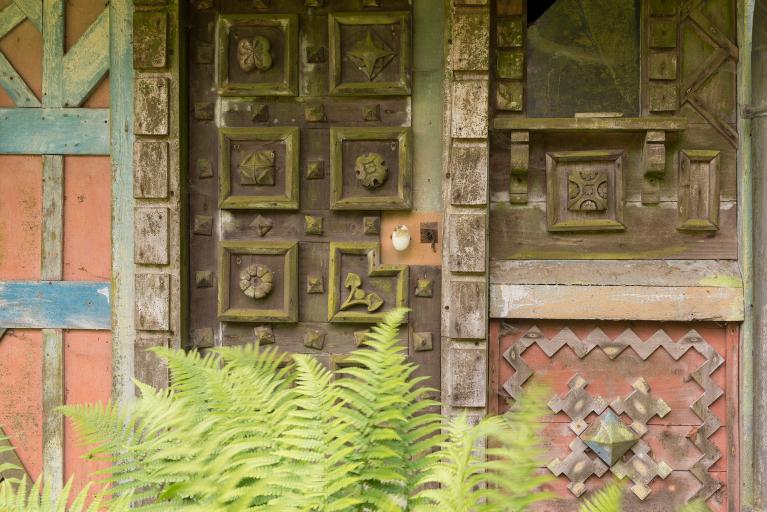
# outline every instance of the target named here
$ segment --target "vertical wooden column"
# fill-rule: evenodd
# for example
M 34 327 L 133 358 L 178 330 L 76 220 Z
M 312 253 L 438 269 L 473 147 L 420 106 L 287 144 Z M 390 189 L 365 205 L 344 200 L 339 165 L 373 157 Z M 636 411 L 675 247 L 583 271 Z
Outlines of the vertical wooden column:
M 487 399 L 487 337 L 488 253 L 487 249 L 488 195 L 488 117 L 490 8 L 487 0 L 453 0 L 448 17 L 445 98 L 444 170 L 446 178 L 443 182 L 445 243 L 443 252 L 442 379 L 442 399 L 446 413 L 452 414 L 466 409 L 474 418 L 484 416 Z
M 43 472 L 47 481 L 52 487 L 53 494 L 57 496 L 63 486 L 64 472 L 64 432 L 63 417 L 56 409 L 64 404 L 64 376 L 63 333 L 62 329 L 43 329 L 43 430 Z M 41 280 L 46 281 L 62 281 L 63 257 L 63 155 L 43 155 L 43 199 Z M 43 91 L 42 106 L 50 108 L 63 107 L 64 9 L 64 0 L 43 0 Z
M 133 376 L 142 381 L 167 382 L 167 375 L 155 375 L 167 371 L 144 352 L 147 348 L 158 346 L 180 347 L 185 323 L 182 319 L 185 281 L 182 277 L 184 218 L 182 184 L 183 155 L 181 137 L 183 132 L 185 95 L 180 82 L 185 57 L 182 42 L 183 33 L 180 24 L 180 4 L 178 0 L 136 0 L 133 18 L 133 55 L 134 81 L 133 130 L 136 139 L 133 145 L 133 258 L 131 264 L 135 266 L 133 326 L 136 336 L 133 348 L 125 347 L 125 357 L 132 361 L 130 372 L 124 371 L 120 377 L 124 394 L 132 393 L 130 380 Z

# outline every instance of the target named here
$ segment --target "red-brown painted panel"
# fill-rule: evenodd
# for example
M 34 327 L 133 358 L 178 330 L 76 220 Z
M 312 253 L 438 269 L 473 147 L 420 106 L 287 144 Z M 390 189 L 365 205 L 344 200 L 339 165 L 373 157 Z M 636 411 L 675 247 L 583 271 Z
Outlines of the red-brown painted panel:
M 111 333 L 104 331 L 64 331 L 65 352 L 64 356 L 65 404 L 106 403 L 111 394 Z M 68 418 L 65 422 L 64 471 L 66 480 L 74 475 L 74 491 L 75 495 L 87 483 L 89 474 L 106 466 L 81 458 L 88 450 L 80 442 L 71 422 Z
M 110 281 L 111 273 L 111 178 L 110 159 L 106 157 L 66 157 L 64 169 L 65 182 L 64 219 L 64 280 Z
M 2 196 L 0 203 L 0 280 L 40 280 L 41 239 L 42 158 L 38 156 L 22 156 L 0 155 L 0 189 Z
M 658 476 L 648 481 L 649 495 L 641 501 L 630 489 L 633 483 L 628 481 L 626 492 L 626 510 L 667 511 L 697 494 L 705 482 L 709 487 L 705 495 L 712 510 L 728 510 L 728 499 L 737 504 L 737 419 L 737 329 L 733 326 L 709 323 L 593 322 L 575 321 L 494 321 L 491 325 L 490 408 L 494 413 L 507 411 L 510 396 L 531 385 L 542 384 L 548 388 L 552 398 L 559 397 L 567 407 L 544 418 L 544 446 L 548 456 L 542 461 L 542 470 L 557 458 L 562 463 L 551 466 L 564 471 L 552 487 L 562 499 L 535 509 L 545 511 L 578 510 L 573 494 L 581 494 L 578 485 L 584 485 L 585 497 L 611 477 L 609 468 L 601 478 L 594 474 L 585 479 L 573 469 L 587 467 L 600 458 L 587 446 L 581 455 L 571 455 L 577 447 L 580 431 L 596 422 L 614 408 L 626 428 L 635 420 L 640 442 L 649 446 L 649 475 L 655 475 L 654 464 L 666 463 L 670 472 L 665 479 Z M 626 401 L 632 393 L 648 393 L 641 382 L 649 386 L 649 397 L 644 396 L 641 403 L 645 410 L 656 410 L 660 413 L 644 417 L 641 409 L 625 410 L 616 399 Z M 580 417 L 573 409 L 580 405 L 602 403 L 587 414 L 577 434 L 570 425 Z M 576 376 L 581 378 L 586 394 L 567 395 Z M 631 468 L 634 454 L 630 451 L 612 466 L 616 471 L 622 463 Z M 704 451 L 713 463 L 702 465 Z M 703 483 L 694 475 L 708 475 Z
M 32 478 L 36 478 L 42 470 L 42 333 L 37 330 L 17 330 L 9 330 L 0 341 L 0 413 L 0 423 L 13 444 L 22 463 Z

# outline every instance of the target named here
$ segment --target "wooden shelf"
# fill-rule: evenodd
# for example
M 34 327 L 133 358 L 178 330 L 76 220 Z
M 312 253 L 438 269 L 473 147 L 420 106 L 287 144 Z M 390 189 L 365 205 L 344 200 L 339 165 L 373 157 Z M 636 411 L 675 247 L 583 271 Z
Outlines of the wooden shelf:
M 656 131 L 681 131 L 687 128 L 688 120 L 684 117 L 645 117 L 633 118 L 611 117 L 584 117 L 562 118 L 535 118 L 504 116 L 499 116 L 494 119 L 493 128 L 500 130 L 540 131 L 551 132 L 606 131 L 631 131 L 635 132 Z

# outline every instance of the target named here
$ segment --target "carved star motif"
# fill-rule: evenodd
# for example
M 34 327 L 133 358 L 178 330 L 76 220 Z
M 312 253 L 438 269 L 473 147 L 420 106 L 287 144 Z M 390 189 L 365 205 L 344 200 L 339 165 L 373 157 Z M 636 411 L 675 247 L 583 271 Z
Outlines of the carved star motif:
M 367 77 L 371 82 L 389 64 L 394 57 L 395 53 L 386 47 L 383 42 L 377 40 L 373 35 L 372 31 L 368 30 L 365 38 L 357 41 L 351 50 L 348 51 L 348 57 Z

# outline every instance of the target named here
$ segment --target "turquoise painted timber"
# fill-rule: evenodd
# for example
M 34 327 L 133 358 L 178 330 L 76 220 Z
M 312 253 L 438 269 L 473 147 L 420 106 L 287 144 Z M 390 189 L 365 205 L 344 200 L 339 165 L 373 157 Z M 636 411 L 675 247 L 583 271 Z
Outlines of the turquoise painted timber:
M 110 303 L 111 285 L 105 282 L 46 281 L 0 281 L 0 324 L 5 328 L 42 328 L 65 329 L 111 329 L 111 308 Z
M 109 155 L 110 151 L 109 109 L 52 108 L 16 108 L 14 109 L 0 109 L 0 154 L 42 154 L 65 155 Z

